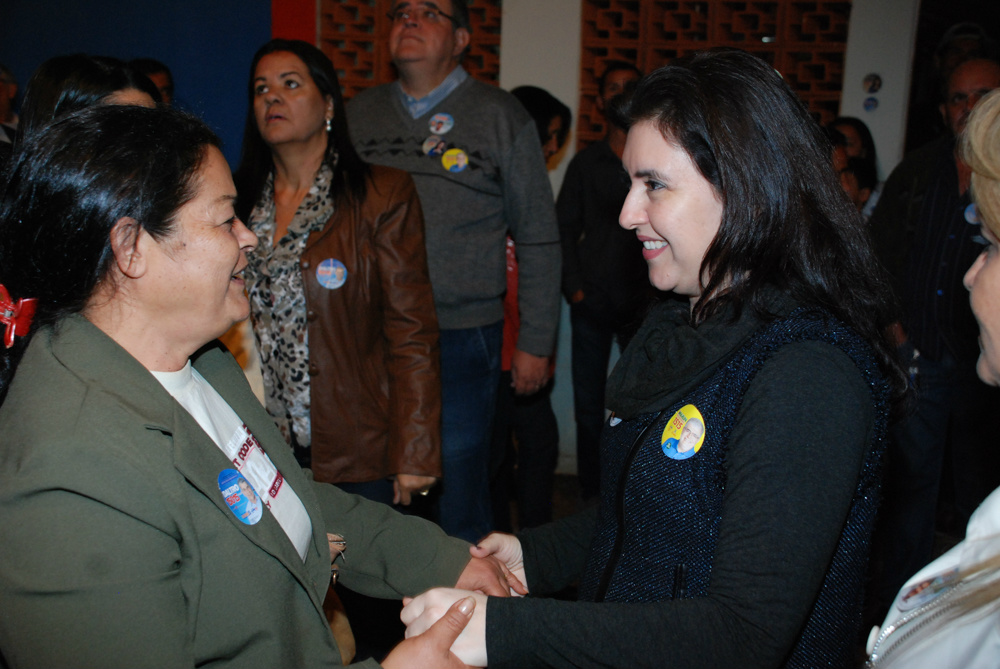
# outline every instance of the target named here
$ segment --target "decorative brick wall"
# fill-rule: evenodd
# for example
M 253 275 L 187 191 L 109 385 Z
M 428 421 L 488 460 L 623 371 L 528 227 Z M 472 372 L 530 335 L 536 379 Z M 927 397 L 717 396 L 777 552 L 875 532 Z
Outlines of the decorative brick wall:
M 597 79 L 608 60 L 632 61 L 646 73 L 694 51 L 716 46 L 733 46 L 755 53 L 773 65 L 786 79 L 821 123 L 833 120 L 839 109 L 847 35 L 851 6 L 850 0 L 824 2 L 795 0 L 743 1 L 718 0 L 686 1 L 654 0 L 583 0 L 580 96 L 578 112 L 578 150 L 604 135 L 604 120 L 593 102 L 597 92 Z
M 319 0 L 319 24 L 320 48 L 334 62 L 346 98 L 350 98 L 361 90 L 394 80 L 395 75 L 388 49 L 388 37 L 392 23 L 387 15 L 391 0 Z M 472 43 L 463 63 L 471 75 L 482 81 L 496 85 L 499 80 L 499 55 L 501 31 L 501 0 L 470 0 L 469 5 L 472 34 Z

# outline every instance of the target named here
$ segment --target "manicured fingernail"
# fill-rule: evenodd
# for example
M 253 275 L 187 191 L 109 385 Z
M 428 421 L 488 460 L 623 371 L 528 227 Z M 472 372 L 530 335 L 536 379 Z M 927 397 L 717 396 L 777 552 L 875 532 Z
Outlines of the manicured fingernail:
M 465 615 L 470 616 L 475 606 L 475 600 L 471 597 L 467 597 L 460 603 L 459 607 L 459 611 Z

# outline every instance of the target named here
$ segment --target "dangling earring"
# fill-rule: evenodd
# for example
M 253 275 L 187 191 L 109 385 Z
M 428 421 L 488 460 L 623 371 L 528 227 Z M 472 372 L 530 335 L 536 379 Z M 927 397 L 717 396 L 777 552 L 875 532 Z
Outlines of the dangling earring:
M 332 119 L 327 117 L 325 127 L 327 133 L 330 133 L 332 130 Z

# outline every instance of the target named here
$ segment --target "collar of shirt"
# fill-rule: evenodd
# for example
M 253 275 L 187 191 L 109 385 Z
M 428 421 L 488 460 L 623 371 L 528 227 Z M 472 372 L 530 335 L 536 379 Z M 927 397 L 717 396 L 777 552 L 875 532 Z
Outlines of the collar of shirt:
M 468 78 L 469 74 L 459 65 L 453 69 L 440 85 L 423 98 L 417 99 L 405 93 L 400 83 L 396 81 L 396 89 L 401 101 L 413 119 L 418 118 L 442 101 L 462 83 Z

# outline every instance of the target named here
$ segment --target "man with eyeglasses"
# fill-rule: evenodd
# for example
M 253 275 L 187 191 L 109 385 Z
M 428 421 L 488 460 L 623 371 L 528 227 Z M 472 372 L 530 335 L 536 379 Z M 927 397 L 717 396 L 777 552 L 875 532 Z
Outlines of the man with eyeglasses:
M 439 522 L 448 533 L 475 542 L 491 529 L 488 472 L 489 441 L 499 375 L 505 277 L 505 242 L 508 232 L 517 244 L 520 269 L 519 299 L 521 316 L 518 344 L 512 363 L 513 386 L 520 395 L 536 393 L 547 381 L 559 314 L 560 248 L 551 190 L 534 121 L 512 95 L 471 78 L 459 62 L 470 41 L 469 11 L 465 0 L 403 1 L 391 5 L 390 53 L 399 73 L 398 81 L 361 92 L 346 108 L 356 148 L 366 161 L 406 169 L 414 178 L 424 210 L 428 262 L 441 334 L 443 480 L 439 500 Z
M 908 155 L 891 174 L 870 220 L 875 249 L 892 278 L 903 310 L 895 334 L 903 364 L 909 368 L 915 394 L 912 413 L 892 429 L 880 530 L 876 532 L 876 563 L 884 563 L 883 574 L 874 580 L 872 614 L 878 621 L 908 576 L 932 559 L 936 518 L 947 521 L 937 528 L 960 539 L 972 511 L 1000 481 L 1000 460 L 995 442 L 1000 431 L 1000 392 L 979 382 L 975 370 L 979 352 L 977 327 L 963 283 L 964 274 L 983 248 L 978 218 L 969 194 L 970 169 L 962 160 L 958 141 L 973 107 L 983 95 L 1000 86 L 1000 63 L 975 57 L 958 64 L 947 77 L 939 110 L 950 133 Z M 951 495 L 942 495 L 943 505 L 938 509 L 939 488 Z M 944 483 L 942 473 L 951 471 L 950 483 Z

